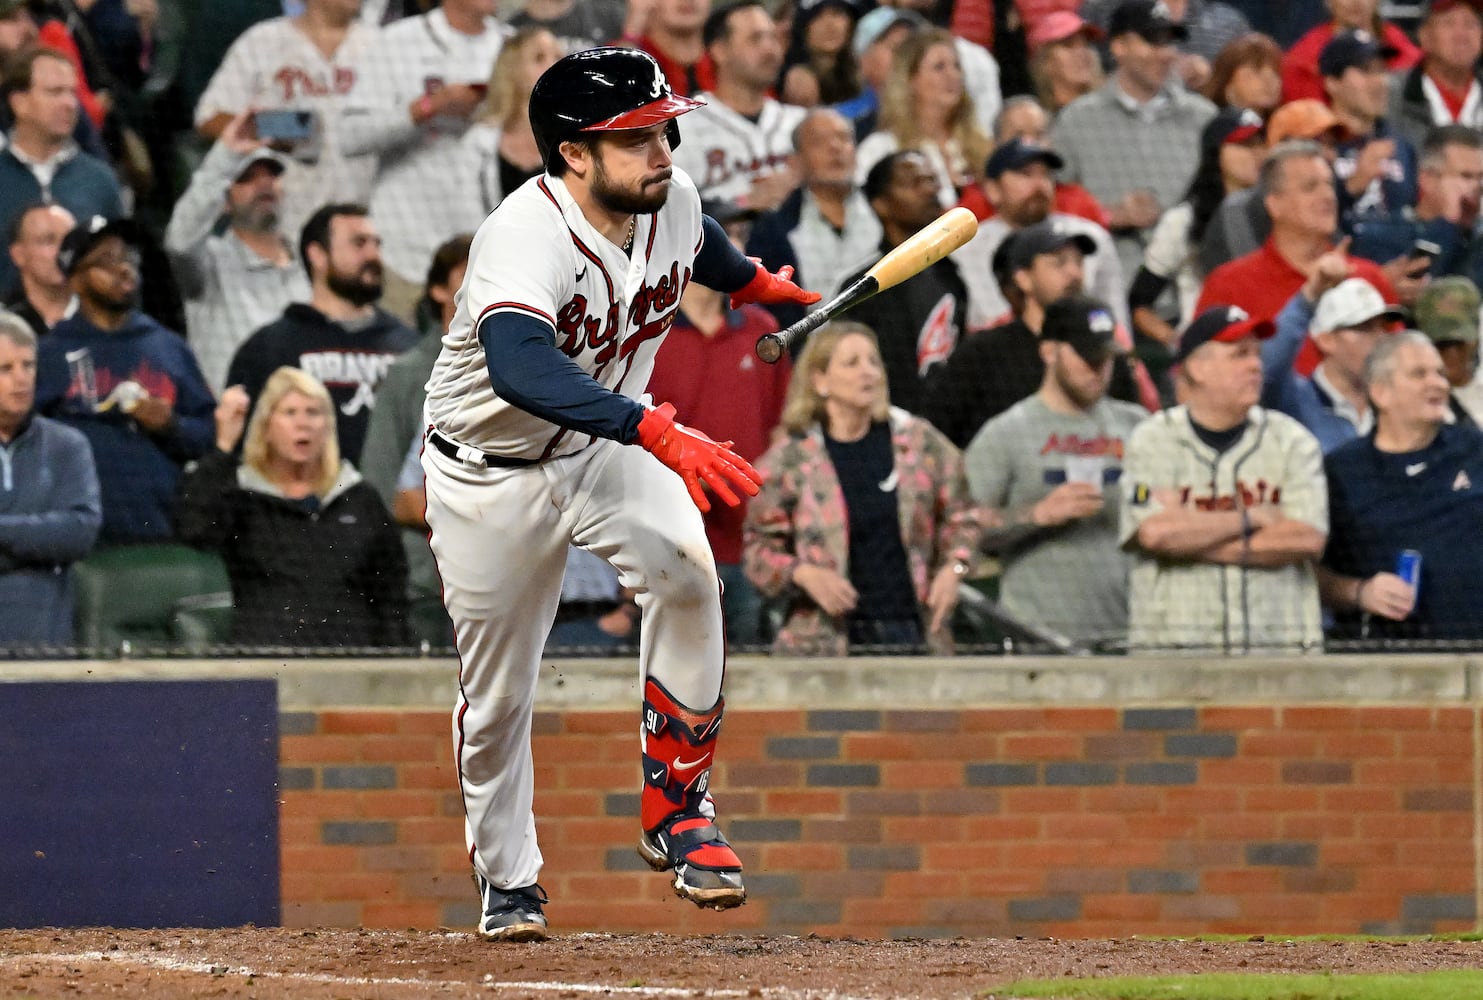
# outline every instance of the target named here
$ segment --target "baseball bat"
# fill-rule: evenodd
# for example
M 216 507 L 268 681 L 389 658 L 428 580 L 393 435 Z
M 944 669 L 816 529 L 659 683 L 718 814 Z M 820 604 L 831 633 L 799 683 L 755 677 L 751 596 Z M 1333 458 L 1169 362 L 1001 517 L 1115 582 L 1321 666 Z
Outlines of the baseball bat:
M 977 219 L 969 209 L 960 207 L 948 211 L 886 254 L 862 276 L 844 289 L 827 303 L 779 333 L 768 333 L 758 339 L 755 350 L 759 358 L 769 364 L 775 363 L 798 341 L 851 307 L 921 272 L 963 245 L 977 233 Z

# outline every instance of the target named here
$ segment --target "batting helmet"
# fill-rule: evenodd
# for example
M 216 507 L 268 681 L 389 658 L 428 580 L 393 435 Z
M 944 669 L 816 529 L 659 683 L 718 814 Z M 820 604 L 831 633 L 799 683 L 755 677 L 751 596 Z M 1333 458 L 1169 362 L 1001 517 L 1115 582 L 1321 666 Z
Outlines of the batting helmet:
M 705 104 L 674 94 L 657 60 L 641 50 L 622 47 L 597 47 L 565 56 L 545 71 L 533 87 L 529 102 L 529 117 L 538 148 L 548 169 L 559 157 L 560 142 L 580 138 L 582 133 L 641 128 L 668 121 L 667 136 L 672 149 L 680 144 L 679 130 L 674 118 Z

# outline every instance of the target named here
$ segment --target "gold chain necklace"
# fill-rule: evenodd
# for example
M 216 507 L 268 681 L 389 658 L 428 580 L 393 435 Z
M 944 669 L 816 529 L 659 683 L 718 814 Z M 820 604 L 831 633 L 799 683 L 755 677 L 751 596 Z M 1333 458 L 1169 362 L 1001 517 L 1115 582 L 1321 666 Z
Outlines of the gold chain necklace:
M 635 234 L 636 224 L 636 216 L 631 216 L 626 238 L 622 246 L 622 250 L 626 252 L 631 250 Z

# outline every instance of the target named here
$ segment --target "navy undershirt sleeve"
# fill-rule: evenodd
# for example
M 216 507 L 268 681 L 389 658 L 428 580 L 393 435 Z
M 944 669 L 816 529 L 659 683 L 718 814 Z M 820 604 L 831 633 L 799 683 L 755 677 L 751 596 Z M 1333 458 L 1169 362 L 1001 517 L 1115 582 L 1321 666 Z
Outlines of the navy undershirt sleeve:
M 503 399 L 525 411 L 565 428 L 625 443 L 633 443 L 645 408 L 637 401 L 602 386 L 555 346 L 555 332 L 548 324 L 532 316 L 511 312 L 497 312 L 486 316 L 477 333 L 486 355 L 486 364 L 494 391 Z
M 757 274 L 757 265 L 738 250 L 731 242 L 721 225 L 709 216 L 702 215 L 703 243 L 695 259 L 693 277 L 698 283 L 714 290 L 729 293 L 739 290 L 751 281 Z

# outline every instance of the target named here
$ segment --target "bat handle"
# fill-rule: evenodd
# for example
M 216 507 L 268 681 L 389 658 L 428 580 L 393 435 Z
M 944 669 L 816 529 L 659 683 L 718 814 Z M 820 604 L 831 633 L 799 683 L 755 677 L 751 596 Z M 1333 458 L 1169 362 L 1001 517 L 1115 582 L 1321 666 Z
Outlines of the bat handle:
M 776 364 L 793 344 L 827 322 L 834 313 L 828 309 L 819 309 L 791 325 L 781 332 L 765 334 L 759 338 L 755 346 L 756 355 L 767 364 Z

